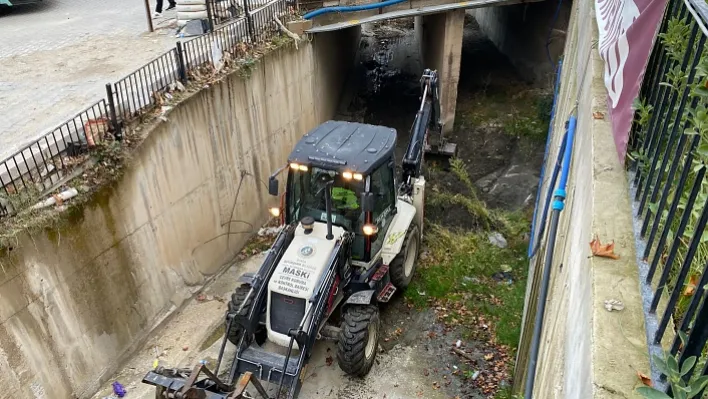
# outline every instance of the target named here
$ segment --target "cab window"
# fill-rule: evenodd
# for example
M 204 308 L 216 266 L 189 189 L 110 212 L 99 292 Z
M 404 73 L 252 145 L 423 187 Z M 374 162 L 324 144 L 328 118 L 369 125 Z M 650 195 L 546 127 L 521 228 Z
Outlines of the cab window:
M 375 201 L 373 215 L 373 219 L 379 229 L 379 233 L 375 241 L 372 242 L 371 253 L 371 257 L 380 251 L 387 230 L 394 215 L 393 208 L 395 205 L 394 173 L 392 165 L 386 163 L 373 172 L 371 176 L 371 191 L 375 197 Z

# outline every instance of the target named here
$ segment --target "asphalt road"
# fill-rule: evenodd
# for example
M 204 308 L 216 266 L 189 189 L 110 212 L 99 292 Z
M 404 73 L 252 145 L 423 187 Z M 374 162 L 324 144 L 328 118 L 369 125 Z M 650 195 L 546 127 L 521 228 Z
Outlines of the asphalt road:
M 0 161 L 9 157 L 22 147 L 52 130 L 87 107 L 105 96 L 105 85 L 116 81 L 174 46 L 174 29 L 166 28 L 166 20 L 156 21 L 157 32 L 149 33 L 143 0 L 102 1 L 98 0 L 45 0 L 41 3 L 0 10 Z

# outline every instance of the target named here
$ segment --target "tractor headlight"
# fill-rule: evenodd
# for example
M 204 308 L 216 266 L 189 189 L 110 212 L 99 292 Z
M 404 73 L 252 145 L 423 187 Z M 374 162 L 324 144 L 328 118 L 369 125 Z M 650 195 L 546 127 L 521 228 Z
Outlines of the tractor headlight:
M 343 178 L 347 180 L 351 180 L 353 177 L 352 173 L 350 172 L 343 172 L 342 175 Z
M 280 208 L 276 207 L 271 207 L 269 210 L 270 214 L 274 217 L 279 217 L 280 215 Z
M 290 166 L 291 169 L 296 170 L 304 171 L 304 172 L 308 171 L 308 167 L 307 165 L 303 165 L 296 163 L 291 163 Z
M 376 225 L 370 224 L 365 224 L 362 228 L 364 235 L 370 236 L 375 234 L 378 232 L 378 228 Z
M 359 173 L 354 173 L 353 176 L 354 180 L 360 181 L 363 180 L 363 175 Z

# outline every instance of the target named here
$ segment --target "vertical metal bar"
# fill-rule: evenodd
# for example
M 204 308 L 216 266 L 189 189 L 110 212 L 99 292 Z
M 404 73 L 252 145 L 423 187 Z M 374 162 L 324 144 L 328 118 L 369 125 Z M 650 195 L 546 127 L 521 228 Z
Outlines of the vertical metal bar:
M 137 86 L 136 80 L 135 73 L 134 73 L 129 76 L 129 81 L 130 85 L 129 88 L 133 102 L 131 111 L 131 117 L 134 116 L 138 109 L 139 100 L 136 96 L 139 94 L 135 90 Z
M 682 266 L 676 279 L 676 282 L 663 316 L 655 335 L 654 343 L 659 344 L 668 324 L 669 320 L 672 316 L 679 297 L 683 290 L 684 283 L 690 269 L 705 228 L 708 221 L 708 197 L 703 207 L 700 219 L 695 227 L 693 236 L 690 243 L 688 251 L 683 261 Z M 700 186 L 702 182 L 696 182 Z
M 214 24 L 212 5 L 213 7 L 214 1 L 212 0 L 205 0 L 207 16 L 208 24 L 208 30 L 209 32 L 213 32 L 215 24 L 215 22 Z
M 687 341 L 684 349 L 680 357 L 680 365 L 688 358 L 692 356 L 699 357 L 708 338 L 708 301 L 704 301 L 698 313 L 693 327 Z M 691 373 L 683 377 L 685 378 L 690 377 Z M 706 366 L 708 369 L 708 364 Z M 698 397 L 703 397 L 699 395 Z
M 146 12 L 146 16 L 148 24 L 148 28 L 150 32 L 154 32 L 154 26 L 153 28 L 152 18 L 150 10 L 150 5 L 149 0 L 144 0 L 145 8 Z
M 669 172 L 667 178 L 667 184 L 664 184 L 664 189 L 659 202 L 653 219 L 652 230 L 646 246 L 644 258 L 648 257 L 648 252 L 651 248 L 656 232 L 656 228 L 661 221 L 663 212 L 668 198 L 670 189 L 675 186 L 671 184 L 674 180 L 675 174 L 681 159 L 687 136 L 686 134 L 680 134 L 679 142 L 676 147 Z M 645 236 L 651 217 L 651 210 L 649 209 L 646 216 L 644 217 L 640 233 L 643 238 Z M 656 184 L 656 188 L 660 186 L 660 184 Z
M 7 190 L 7 185 L 11 184 L 8 182 L 6 183 L 2 177 L 2 174 L 0 174 L 0 188 L 2 188 L 5 193 L 9 195 L 10 194 L 8 188 Z M 8 173 L 9 178 L 10 171 L 9 166 L 8 166 L 6 161 L 5 161 L 0 164 L 0 166 L 4 166 Z
M 156 66 L 159 62 L 162 57 L 162 55 L 148 64 L 146 69 L 147 69 L 149 76 L 149 83 L 151 84 L 153 92 L 159 90 L 160 90 L 164 87 L 158 77 L 158 74 L 156 70 Z
M 655 128 L 656 123 L 660 120 L 664 113 L 666 102 L 664 98 L 667 90 L 666 86 L 660 85 L 658 90 L 654 92 L 658 95 L 649 101 L 654 107 L 654 111 L 647 129 L 648 139 L 643 146 L 644 154 L 651 158 L 660 141 L 660 135 Z M 663 79 L 667 72 L 673 68 L 677 62 L 670 57 L 667 49 L 664 49 L 660 61 L 662 65 L 657 76 L 657 80 L 654 84 L 658 85 Z M 687 7 L 680 7 L 684 2 L 679 3 L 680 10 L 678 19 L 684 19 Z M 637 195 L 639 195 L 642 190 L 638 188 Z M 638 186 L 643 185 L 640 179 Z M 638 177 L 641 178 L 641 174 L 638 173 Z M 634 200 L 638 200 L 637 196 Z
M 690 328 L 696 311 L 703 298 L 706 285 L 708 285 L 708 260 L 705 264 L 700 280 L 696 286 L 689 306 L 684 315 L 680 326 L 679 331 L 688 332 Z M 670 352 L 674 356 L 678 351 L 682 343 L 679 334 L 676 334 L 674 338 Z
M 656 80 L 658 70 L 657 68 L 660 64 L 660 60 L 664 52 L 664 46 L 662 41 L 657 34 L 655 38 L 654 48 L 652 54 L 646 73 L 648 85 L 644 86 L 648 90 L 646 91 L 653 90 L 657 87 Z M 671 0 L 667 6 L 664 13 L 658 33 L 664 33 L 668 26 L 668 21 L 674 16 L 678 3 L 683 0 Z M 646 98 L 646 95 L 642 97 Z
M 122 141 L 122 134 L 120 126 L 118 122 L 113 94 L 113 88 L 110 83 L 106 85 L 106 90 L 108 101 L 108 107 L 109 115 L 113 129 L 115 139 L 118 141 Z
M 667 156 L 675 141 L 678 129 L 678 124 L 674 123 L 674 128 L 668 138 L 668 143 L 666 147 L 660 171 L 655 182 L 653 178 L 654 173 L 657 171 L 656 166 L 659 158 L 658 154 L 660 145 L 657 145 L 657 152 L 653 158 L 652 164 L 646 182 L 646 189 L 642 195 L 638 213 L 641 215 L 647 202 L 649 192 L 651 187 L 653 186 L 652 202 L 655 201 L 656 196 L 668 158 Z M 677 86 L 676 90 L 671 90 L 669 107 L 667 116 L 664 120 L 659 131 L 660 137 L 663 137 L 667 131 L 669 122 L 677 101 L 679 88 Z M 689 93 L 689 84 L 688 82 L 682 96 L 681 104 L 678 112 L 677 117 L 680 122 L 684 105 Z M 689 39 L 687 48 L 691 49 L 699 31 L 697 23 L 695 24 Z M 681 66 L 681 70 L 685 72 L 692 54 L 687 50 L 684 55 Z M 700 56 L 696 56 L 693 61 L 689 79 L 691 83 L 695 74 L 695 67 L 700 60 Z M 705 37 L 701 33 L 701 38 L 699 41 L 701 49 L 699 52 L 702 52 L 702 46 L 705 42 Z
M 248 33 L 252 42 L 255 43 L 256 41 L 256 35 L 254 26 L 253 22 L 253 18 L 251 14 L 250 13 L 250 8 L 249 1 L 247 0 L 243 0 L 244 10 L 244 14 L 246 18 Z
M 49 170 L 48 166 L 48 162 L 43 151 L 42 150 L 39 140 L 35 142 L 39 150 L 39 154 L 41 157 L 44 167 L 47 171 L 47 176 L 49 176 L 50 180 L 50 182 L 54 183 L 53 175 Z M 42 183 L 43 189 L 43 190 L 47 188 L 46 187 L 43 180 L 40 172 L 39 176 Z
M 667 222 L 664 227 L 647 277 L 647 283 L 650 285 L 662 254 L 670 228 L 670 223 L 674 218 L 682 196 L 677 193 L 674 197 L 671 204 L 667 218 Z M 682 172 L 677 188 L 682 189 L 685 185 L 690 172 L 693 158 L 693 152 L 700 141 L 700 135 L 694 135 L 692 143 L 687 153 Z M 650 240 L 652 240 L 654 235 L 660 224 L 660 220 L 658 217 L 654 223 Z M 652 247 L 648 244 L 645 250 L 644 258 L 648 258 Z
M 650 308 L 651 313 L 655 312 L 666 284 L 676 256 L 678 249 L 681 244 L 681 238 L 683 235 L 692 211 L 697 195 L 700 190 L 702 181 L 706 171 L 706 167 L 704 166 L 699 170 L 695 181 L 678 229 L 676 232 L 668 258 L 666 262 L 658 285 L 653 298 Z
M 22 184 L 25 189 L 28 188 L 28 184 L 25 181 L 24 176 L 23 178 L 23 173 L 20 168 L 18 164 L 16 158 L 16 154 L 12 159 L 15 164 L 15 168 L 18 174 L 18 176 Z
M 141 110 L 148 105 L 152 103 L 151 98 L 150 88 L 148 82 L 145 72 L 145 67 L 138 69 L 137 74 L 139 78 L 140 89 L 139 91 L 141 100 L 141 104 L 138 110 Z

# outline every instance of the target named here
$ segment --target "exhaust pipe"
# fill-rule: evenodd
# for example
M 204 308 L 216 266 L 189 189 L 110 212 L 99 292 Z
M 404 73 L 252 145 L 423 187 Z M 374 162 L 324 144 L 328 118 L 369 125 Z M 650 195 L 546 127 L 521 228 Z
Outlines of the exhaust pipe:
M 333 181 L 329 181 L 326 186 L 325 193 L 326 210 L 327 226 L 327 234 L 326 239 L 331 241 L 334 237 L 332 231 L 332 197 L 331 190 L 333 185 Z

